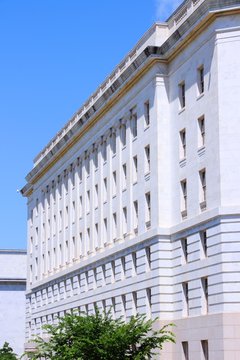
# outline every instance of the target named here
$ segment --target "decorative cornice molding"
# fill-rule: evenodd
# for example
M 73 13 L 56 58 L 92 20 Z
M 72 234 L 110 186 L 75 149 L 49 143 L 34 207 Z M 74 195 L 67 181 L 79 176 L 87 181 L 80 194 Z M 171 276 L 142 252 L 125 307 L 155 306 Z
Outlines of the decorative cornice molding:
M 82 117 L 78 114 L 73 118 L 77 120 L 74 124 L 72 119 L 66 126 L 73 125 L 64 135 L 38 163 L 26 177 L 28 184 L 20 192 L 25 196 L 29 196 L 32 192 L 32 185 L 46 173 L 68 150 L 71 147 L 115 104 L 152 66 L 158 62 L 162 63 L 166 63 L 172 60 L 191 41 L 211 22 L 217 17 L 228 14 L 239 13 L 240 9 L 240 0 L 220 0 L 216 1 L 212 0 L 188 0 L 183 3 L 182 7 L 191 2 L 191 5 L 198 4 L 197 8 L 187 17 L 164 43 L 160 47 L 154 46 L 147 46 L 129 65 L 117 78 L 113 75 L 111 85 L 105 91 L 101 90 L 101 96 L 96 98 L 95 103 L 92 97 L 84 108 L 86 109 L 87 105 L 92 104 L 92 106 Z M 52 143 L 58 138 L 56 137 Z

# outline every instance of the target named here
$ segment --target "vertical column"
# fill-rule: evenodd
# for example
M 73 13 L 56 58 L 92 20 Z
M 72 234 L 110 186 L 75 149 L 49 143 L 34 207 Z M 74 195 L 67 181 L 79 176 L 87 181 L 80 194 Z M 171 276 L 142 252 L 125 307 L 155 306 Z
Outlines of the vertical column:
M 81 163 L 80 162 L 80 158 L 78 157 L 75 164 L 75 231 L 76 251 L 76 257 L 79 259 L 81 255 L 81 251 L 80 236 L 80 225 L 79 227 L 80 216 L 80 170 Z
M 117 142 L 116 147 L 117 165 L 118 163 L 117 170 L 117 176 L 116 180 L 117 182 L 116 186 L 117 188 L 116 192 L 117 200 L 117 241 L 119 242 L 123 241 L 123 229 L 122 225 L 123 221 L 123 212 L 122 207 L 123 209 L 122 196 L 122 153 L 123 149 L 122 136 L 122 131 L 123 126 L 126 126 L 127 119 L 125 118 L 124 118 L 119 121 L 119 125 L 117 129 Z
M 126 125 L 127 130 L 126 135 L 127 155 L 128 153 L 126 165 L 127 163 L 127 216 L 127 238 L 131 238 L 134 235 L 133 230 L 133 206 L 132 185 L 132 143 L 133 139 L 131 125 L 131 116 L 129 113 L 125 116 L 127 120 Z
M 103 171 L 104 159 L 104 155 L 106 143 L 106 138 L 104 135 L 101 139 L 100 145 L 99 158 L 99 192 L 98 196 L 99 196 L 98 216 L 99 237 L 98 246 L 98 250 L 102 250 L 104 246 L 104 238 L 103 240 L 104 234 L 104 228 L 103 217 L 104 219 L 103 212 L 103 185 L 104 187 L 103 180 Z
M 89 150 L 89 157 L 90 165 L 89 163 L 90 169 L 89 171 L 90 175 L 90 205 L 89 203 L 90 211 L 90 224 L 89 222 L 90 233 L 88 249 L 88 253 L 89 255 L 93 254 L 94 250 L 95 250 L 94 243 L 94 235 L 95 237 L 94 228 L 94 186 L 95 172 L 94 157 L 95 145 L 93 144 Z
M 83 244 L 82 242 L 83 247 L 82 248 L 83 252 L 82 256 L 85 257 L 86 257 L 88 251 L 87 234 L 87 175 L 87 166 L 88 168 L 89 155 L 87 151 L 85 151 L 83 162 L 83 172 L 82 176 L 83 192 L 83 230 L 82 228 Z
M 71 164 L 68 168 L 68 200 L 69 198 L 68 205 L 69 210 L 68 213 L 69 220 L 68 222 L 68 226 L 69 246 L 69 262 L 72 263 L 74 258 L 74 250 L 75 252 L 73 241 L 73 237 L 74 231 L 73 227 L 75 226 L 75 219 L 73 219 L 73 210 L 74 212 L 73 205 L 73 186 L 72 177 L 73 179 L 75 169 L 73 164 Z
M 159 226 L 171 226 L 171 160 L 170 162 L 171 155 L 171 151 L 170 147 L 171 145 L 169 113 L 169 105 L 166 87 L 166 79 L 164 79 L 164 75 L 162 75 L 156 78 L 155 87 L 155 93 L 152 107 L 150 103 L 151 111 L 150 140 L 151 139 L 150 161 L 152 168 L 154 165 L 154 171 L 151 171 L 151 209 L 152 227 Z
M 116 133 L 116 130 L 113 126 L 110 130 L 108 140 L 108 150 L 107 171 L 108 186 L 107 191 L 107 209 L 108 229 L 108 233 L 107 246 L 111 246 L 113 242 L 113 228 L 114 224 L 113 223 L 112 202 L 112 169 L 113 153 L 112 149 L 113 145 L 113 137 Z

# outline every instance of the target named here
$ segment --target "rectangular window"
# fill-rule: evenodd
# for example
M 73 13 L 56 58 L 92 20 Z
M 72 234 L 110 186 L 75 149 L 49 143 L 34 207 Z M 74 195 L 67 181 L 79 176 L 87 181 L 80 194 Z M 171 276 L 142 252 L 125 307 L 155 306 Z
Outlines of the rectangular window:
M 113 261 L 115 260 L 111 261 L 111 268 L 112 278 L 112 282 L 116 281 L 115 280 L 115 261 Z
M 65 243 L 65 262 L 68 263 L 69 263 L 69 247 L 68 240 L 66 240 Z
M 79 168 L 79 180 L 81 183 L 82 179 L 82 164 L 80 161 Z
M 138 166 L 137 155 L 133 157 L 133 183 L 137 182 Z
M 207 232 L 208 231 L 204 230 L 200 232 L 200 237 L 202 248 L 203 257 L 207 257 L 207 252 L 208 248 L 207 241 Z
M 122 189 L 125 190 L 127 185 L 127 166 L 128 165 L 124 164 L 122 166 Z
M 77 257 L 77 245 L 74 235 L 72 238 L 72 242 L 73 254 L 72 255 L 73 259 L 76 259 Z
M 208 278 L 206 277 L 201 279 L 202 284 L 203 296 L 203 301 L 202 305 L 203 311 L 204 314 L 208 313 Z
M 183 82 L 179 84 L 179 99 L 180 109 L 181 109 L 185 108 L 186 103 L 185 96 L 185 82 Z
M 113 132 L 111 138 L 111 144 L 112 154 L 115 155 L 116 153 L 116 134 L 117 133 Z
M 104 244 L 108 243 L 107 242 L 107 218 L 104 218 L 104 237 L 103 241 L 104 239 Z
M 95 226 L 95 248 L 99 247 L 98 246 L 98 223 L 96 223 Z
M 134 315 L 135 313 L 136 315 L 138 306 L 137 301 L 137 292 L 135 291 L 133 292 L 132 293 L 132 302 L 133 306 L 132 307 Z
M 203 212 L 206 208 L 206 170 L 204 169 L 203 168 L 200 172 L 199 170 L 200 187 L 200 207 Z
M 124 124 L 122 124 L 121 129 L 121 140 L 123 148 L 125 145 L 126 147 L 126 125 Z
M 117 188 L 117 181 L 116 172 L 115 170 L 112 174 L 112 195 L 113 197 L 116 196 Z
M 137 116 L 136 109 L 132 109 L 131 108 L 130 113 L 131 129 L 133 138 L 136 138 L 137 136 Z
M 90 162 L 89 155 L 86 155 L 85 160 L 85 168 L 87 176 L 89 175 L 90 171 Z
M 147 101 L 146 103 L 145 101 L 144 107 L 144 111 L 145 125 L 146 127 L 149 126 L 150 122 L 150 108 L 149 101 Z
M 202 350 L 203 360 L 209 360 L 209 353 L 208 340 L 202 340 L 201 342 L 201 346 Z
M 132 276 L 136 275 L 137 273 L 137 257 L 136 252 L 133 252 L 132 255 Z
M 188 342 L 184 341 L 183 343 L 182 341 L 182 347 L 184 360 L 189 360 L 189 349 Z
M 185 179 L 183 180 L 182 180 L 180 184 L 181 184 L 181 211 L 182 217 L 184 220 L 187 216 L 187 180 Z
M 115 212 L 113 215 L 113 240 L 116 240 L 117 236 L 117 215 Z
M 82 196 L 80 196 L 79 199 L 79 206 L 80 204 L 79 209 L 79 214 L 80 220 L 82 218 L 83 214 L 83 207 Z
M 69 221 L 68 216 L 69 218 L 68 213 L 68 206 L 66 206 L 65 209 L 65 227 L 68 227 L 68 219 Z
M 115 315 L 116 309 L 116 304 L 115 297 L 113 297 L 111 298 L 112 306 L 112 310 Z
M 121 294 L 122 305 L 123 315 L 125 315 L 126 309 L 126 296 L 124 293 L 122 296 Z
M 30 253 L 34 252 L 33 251 L 33 238 L 31 235 L 30 240 L 30 244 L 29 242 L 30 246 Z
M 72 201 L 72 223 L 75 223 L 75 218 L 76 214 L 75 207 L 75 201 Z
M 94 200 L 95 210 L 98 206 L 98 186 L 96 183 L 95 188 L 95 193 Z
M 147 145 L 145 148 L 145 173 L 149 173 L 150 171 L 150 145 Z
M 90 211 L 90 190 L 87 191 L 86 202 L 86 210 L 88 214 Z
M 84 255 L 83 254 L 83 241 L 82 232 L 80 232 L 79 235 L 80 249 L 80 256 Z
M 184 129 L 182 130 L 181 130 L 179 134 L 180 134 L 180 159 L 182 159 L 186 158 L 186 130 Z
M 146 214 L 145 219 L 146 227 L 148 230 L 151 226 L 151 196 L 150 192 L 149 192 L 145 194 L 146 206 Z
M 183 314 L 184 316 L 188 316 L 189 314 L 189 294 L 188 283 L 186 282 L 182 284 L 183 294 Z
M 107 178 L 104 178 L 103 185 L 103 201 L 106 202 L 107 200 Z
M 89 246 L 90 242 L 90 228 L 87 228 L 87 243 Z
M 123 210 L 123 235 L 125 236 L 127 232 L 127 207 L 124 207 Z
M 204 93 L 204 66 L 202 65 L 198 68 L 197 73 L 197 79 L 198 91 L 198 95 L 200 95 Z
M 188 261 L 188 245 L 187 238 L 182 238 L 184 239 L 181 239 L 182 252 L 183 256 L 183 263 L 187 263 Z
M 104 162 L 108 161 L 107 160 L 107 146 L 106 141 L 103 141 L 102 146 L 102 157 Z
M 94 151 L 93 157 L 94 159 L 94 165 L 96 170 L 98 167 L 98 152 L 96 148 Z
M 198 147 L 202 147 L 205 146 L 205 117 L 203 116 L 198 119 L 198 130 L 199 128 L 198 135 Z
M 146 270 L 151 270 L 151 260 L 152 262 L 151 257 L 151 247 L 149 246 L 145 248 L 146 264 Z
M 152 303 L 152 297 L 151 288 L 147 288 L 146 291 L 146 306 L 149 313 L 151 313 Z
M 126 267 L 126 261 L 124 256 L 122 257 L 121 258 L 121 263 L 122 273 L 123 279 L 125 277 Z
M 133 202 L 134 217 L 133 219 L 134 231 L 136 235 L 138 231 L 138 202 L 137 200 Z

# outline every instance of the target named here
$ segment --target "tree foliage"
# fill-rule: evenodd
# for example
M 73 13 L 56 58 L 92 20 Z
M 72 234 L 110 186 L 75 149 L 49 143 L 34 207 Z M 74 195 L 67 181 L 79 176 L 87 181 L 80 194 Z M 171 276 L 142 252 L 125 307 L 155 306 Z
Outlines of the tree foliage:
M 143 360 L 153 356 L 156 350 L 162 348 L 164 342 L 175 342 L 175 335 L 167 329 L 170 324 L 157 331 L 153 331 L 152 328 L 154 321 L 150 320 L 146 320 L 146 316 L 138 315 L 131 317 L 130 321 L 126 323 L 121 319 L 113 319 L 110 312 L 101 314 L 99 310 L 95 308 L 95 314 L 89 315 L 82 315 L 68 314 L 64 317 L 59 319 L 58 325 L 45 325 L 44 327 L 47 333 L 50 337 L 49 341 L 46 341 L 40 337 L 36 338 L 37 352 L 27 354 L 29 359 L 34 360 L 44 358 L 54 360 L 121 360 L 125 359 L 134 360 Z
M 4 343 L 2 348 L 0 348 L 0 360 L 17 360 L 17 358 L 13 351 L 14 350 L 10 347 L 8 342 L 6 342 Z

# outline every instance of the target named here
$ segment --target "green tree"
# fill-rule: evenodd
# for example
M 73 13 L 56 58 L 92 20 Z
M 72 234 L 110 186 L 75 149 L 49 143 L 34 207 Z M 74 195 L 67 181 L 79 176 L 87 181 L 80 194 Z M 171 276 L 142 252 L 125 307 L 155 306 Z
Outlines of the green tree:
M 49 336 L 49 342 L 39 337 L 33 340 L 37 343 L 37 348 L 36 352 L 27 354 L 28 358 L 34 360 L 42 358 L 54 360 L 122 360 L 126 359 L 133 360 L 141 360 L 148 359 L 155 354 L 156 350 L 162 348 L 164 342 L 175 342 L 175 335 L 167 328 L 173 324 L 170 324 L 157 331 L 152 331 L 152 326 L 155 321 L 147 320 L 145 316 L 139 315 L 131 317 L 130 321 L 126 323 L 121 319 L 113 319 L 109 312 L 101 314 L 97 308 L 94 315 L 81 315 L 69 314 L 64 317 L 59 319 L 58 325 L 45 325 L 44 328 Z
M 14 350 L 10 347 L 8 342 L 6 342 L 4 343 L 2 348 L 0 348 L 0 360 L 17 360 L 17 358 L 13 351 Z

